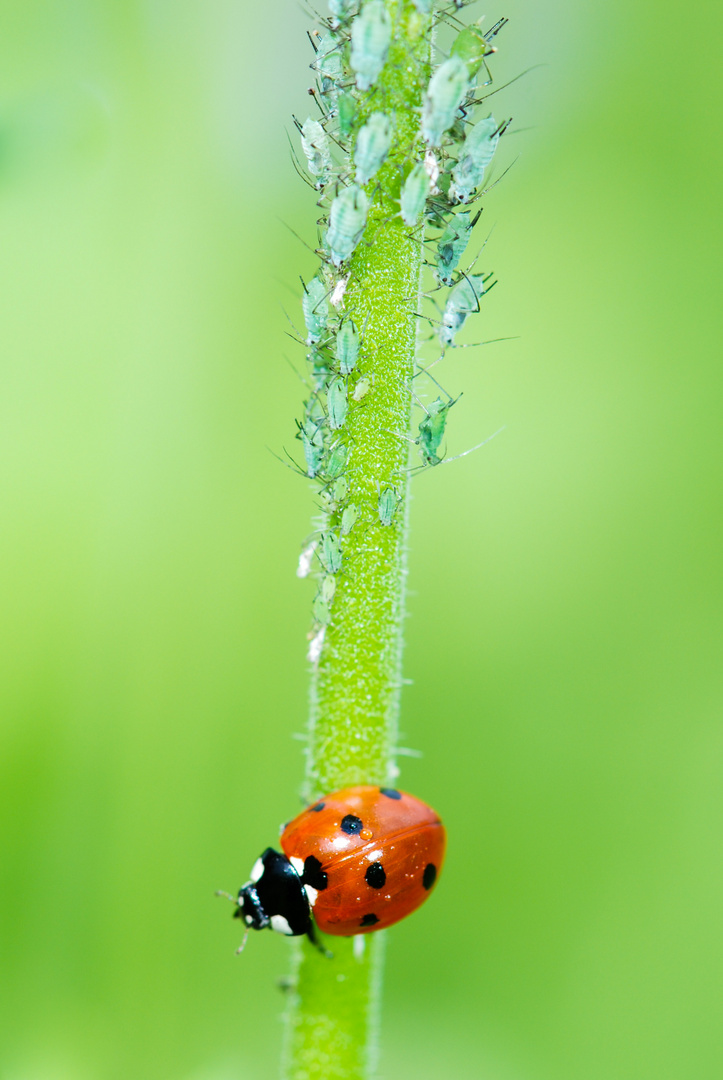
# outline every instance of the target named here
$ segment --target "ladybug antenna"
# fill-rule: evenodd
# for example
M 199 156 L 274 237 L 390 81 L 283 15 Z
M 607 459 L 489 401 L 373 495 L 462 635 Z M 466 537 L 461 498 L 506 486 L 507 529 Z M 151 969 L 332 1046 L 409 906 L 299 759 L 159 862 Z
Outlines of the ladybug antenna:
M 247 929 L 244 936 L 243 940 L 241 944 L 236 951 L 236 955 L 240 955 L 243 951 L 246 945 L 249 935 L 249 930 Z
M 238 901 L 236 897 L 227 892 L 223 890 L 216 890 L 215 895 L 220 897 L 224 897 L 226 898 L 236 905 L 238 905 Z

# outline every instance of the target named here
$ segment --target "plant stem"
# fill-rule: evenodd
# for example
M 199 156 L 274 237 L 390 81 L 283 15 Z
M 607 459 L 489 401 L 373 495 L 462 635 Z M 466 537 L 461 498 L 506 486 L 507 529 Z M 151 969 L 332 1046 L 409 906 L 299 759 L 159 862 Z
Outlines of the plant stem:
M 342 437 L 349 450 L 345 474 L 359 518 L 343 542 L 343 564 L 337 578 L 332 620 L 326 629 L 321 654 L 313 672 L 306 792 L 309 799 L 354 783 L 389 784 L 396 776 L 395 756 L 400 692 L 409 487 L 409 434 L 424 229 L 410 229 L 398 216 L 401 179 L 420 152 L 419 117 L 423 89 L 428 82 L 431 44 L 430 16 L 422 16 L 412 2 L 385 1 L 395 26 L 389 55 L 365 110 L 381 109 L 394 120 L 393 150 L 365 191 L 373 199 L 364 236 L 349 262 L 350 278 L 345 297 L 346 310 L 364 334 L 357 371 L 370 388 L 361 400 L 351 402 Z M 293 999 L 289 1010 L 285 1075 L 290 1080 L 365 1080 L 373 1073 L 385 937 L 379 932 L 350 939 L 326 938 L 333 960 L 305 943 L 297 946 Z M 391 490 L 396 508 L 389 524 L 382 524 L 379 513 L 380 493 Z M 340 508 L 328 516 L 325 528 L 340 528 Z

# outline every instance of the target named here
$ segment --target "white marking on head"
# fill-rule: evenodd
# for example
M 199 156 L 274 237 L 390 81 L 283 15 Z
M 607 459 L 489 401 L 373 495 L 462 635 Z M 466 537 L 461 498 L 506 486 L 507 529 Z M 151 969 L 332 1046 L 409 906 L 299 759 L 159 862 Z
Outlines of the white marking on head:
M 276 914 L 272 916 L 271 915 L 270 924 L 273 930 L 288 936 L 292 936 L 292 931 L 286 918 L 280 914 Z
M 296 872 L 300 876 L 303 874 L 304 866 L 303 860 L 297 857 L 290 857 L 290 862 Z
M 254 884 L 258 882 L 264 873 L 264 865 L 262 859 L 258 858 L 253 866 L 250 877 L 250 883 Z
M 244 917 L 244 921 L 246 925 L 250 927 L 253 923 L 253 916 L 251 915 L 245 915 Z
M 307 884 L 304 887 L 305 892 L 310 905 L 313 907 L 317 899 L 318 895 L 318 890 Z
M 358 934 L 353 937 L 353 953 L 354 957 L 357 961 L 361 961 L 363 959 L 366 945 L 366 936 Z

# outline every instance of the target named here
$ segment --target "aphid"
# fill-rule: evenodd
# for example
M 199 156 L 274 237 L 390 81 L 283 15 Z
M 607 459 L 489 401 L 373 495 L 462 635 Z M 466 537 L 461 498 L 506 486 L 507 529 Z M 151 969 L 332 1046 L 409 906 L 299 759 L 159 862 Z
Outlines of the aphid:
M 384 526 L 390 526 L 400 501 L 400 497 L 394 488 L 387 488 L 380 493 L 378 501 L 378 514 L 380 522 Z
M 341 569 L 342 561 L 342 553 L 340 537 L 334 531 L 330 531 L 323 534 L 321 538 L 321 545 L 318 551 L 318 555 L 324 569 L 330 574 L 335 574 Z
M 469 80 L 473 79 L 482 65 L 486 56 L 494 52 L 495 48 L 489 45 L 481 28 L 482 18 L 478 22 L 470 24 L 463 28 L 457 36 L 451 48 L 451 55 L 456 56 L 463 60 L 466 64 Z
M 341 532 L 344 536 L 350 533 L 358 517 L 358 508 L 353 504 L 349 504 L 342 513 L 341 522 Z
M 312 604 L 312 611 L 315 621 L 322 625 L 328 625 L 331 619 L 330 610 L 330 605 L 336 589 L 336 578 L 332 575 L 326 575 L 322 580 L 319 590 Z
M 329 0 L 328 7 L 337 25 L 341 23 L 347 22 L 353 13 L 356 7 L 356 0 Z
M 329 180 L 332 168 L 332 161 L 329 148 L 328 137 L 321 123 L 309 117 L 300 129 L 302 149 L 307 159 L 309 170 L 318 179 L 315 185 L 317 189 L 322 188 Z
M 364 378 L 360 378 L 357 383 L 352 394 L 352 399 L 356 402 L 361 401 L 369 391 L 370 387 L 370 384 L 368 380 Z
M 353 371 L 358 359 L 360 346 L 359 334 L 354 323 L 351 319 L 347 319 L 341 323 L 335 341 L 336 357 L 340 366 L 340 370 L 343 375 L 348 375 Z
M 350 64 L 356 75 L 356 84 L 359 90 L 366 91 L 374 85 L 385 63 L 391 41 L 392 31 L 392 23 L 383 0 L 367 0 L 353 24 L 351 32 L 351 43 Z
M 363 234 L 366 223 L 370 202 L 364 191 L 356 185 L 350 185 L 339 193 L 331 203 L 326 240 L 330 250 L 333 263 L 338 267 L 353 253 Z
M 304 578 L 308 576 L 310 572 L 314 553 L 316 549 L 318 541 L 314 540 L 300 553 L 297 567 L 296 576 L 300 578 Z
M 452 172 L 452 182 L 449 189 L 450 200 L 465 203 L 469 202 L 476 188 L 481 185 L 485 170 L 492 159 L 499 140 L 499 130 L 493 116 L 478 121 L 468 133 L 462 145 L 459 159 Z
M 416 226 L 423 211 L 430 191 L 430 177 L 424 164 L 418 162 L 408 174 L 401 191 L 401 216 L 406 225 L 411 227 Z
M 368 120 L 358 133 L 354 154 L 354 163 L 356 167 L 356 183 L 362 185 L 366 184 L 376 173 L 387 156 L 391 145 L 393 128 L 390 118 L 380 111 L 371 114 Z
M 304 319 L 307 330 L 306 344 L 311 345 L 318 343 L 321 339 L 327 326 L 328 314 L 327 290 L 323 282 L 319 277 L 315 276 L 305 288 L 302 304 Z
M 299 435 L 301 439 L 307 468 L 307 475 L 312 479 L 319 473 L 324 451 L 324 445 L 323 432 L 321 426 L 311 420 L 307 419 L 299 427 Z
M 467 94 L 469 87 L 469 80 L 466 63 L 459 57 L 453 55 L 439 67 L 432 77 L 424 97 L 422 113 L 422 130 L 425 141 L 431 146 L 439 146 L 445 133 L 454 123 L 457 113 Z
M 339 94 L 337 105 L 339 128 L 339 133 L 341 137 L 347 137 L 351 131 L 357 110 L 357 105 L 353 96 L 347 92 Z
M 348 452 L 347 447 L 342 444 L 337 444 L 330 452 L 323 471 L 328 479 L 335 479 L 340 475 L 346 463 Z
M 329 415 L 329 423 L 331 428 L 335 430 L 343 426 L 348 410 L 348 398 L 346 385 L 343 379 L 337 378 L 330 385 L 327 392 L 327 400 Z
M 436 267 L 433 274 L 440 285 L 452 286 L 454 282 L 453 272 L 457 267 L 468 243 L 471 231 L 479 217 L 479 213 L 475 216 L 474 220 L 470 220 L 470 211 L 461 211 L 452 217 L 447 223 L 443 232 L 436 245 Z
M 342 476 L 334 482 L 332 493 L 334 502 L 338 504 L 343 501 L 347 494 L 349 485 L 346 477 Z
M 446 303 L 442 318 L 442 325 L 439 330 L 440 339 L 445 346 L 453 346 L 455 337 L 464 324 L 469 315 L 479 311 L 480 298 L 484 293 L 485 275 L 464 275 L 451 290 Z
M 339 278 L 335 284 L 330 298 L 333 306 L 337 307 L 342 304 L 343 299 L 350 277 L 349 273 L 345 277 Z
M 339 84 L 343 81 L 344 75 L 339 39 L 332 33 L 327 33 L 320 41 L 314 66 L 317 70 L 321 78 L 321 94 L 328 99 L 331 112 L 335 113 L 339 90 Z
M 391 926 L 418 908 L 429 895 L 439 877 L 445 854 L 446 834 L 440 818 L 432 808 L 407 793 L 386 787 L 358 786 L 335 791 L 318 799 L 285 827 L 279 840 L 283 854 L 268 847 L 253 865 L 249 881 L 240 889 L 233 916 L 241 918 L 249 930 L 269 928 L 287 936 L 307 935 L 316 945 L 315 927 L 327 934 L 349 936 L 368 933 Z M 324 638 L 323 626 L 310 643 L 309 660 L 318 661 Z
M 425 464 L 433 466 L 438 465 L 443 459 L 438 453 L 445 431 L 448 413 L 452 406 L 456 403 L 456 399 L 445 400 L 439 397 L 427 407 L 425 415 L 419 425 L 419 434 L 415 441 L 419 448 L 419 452 Z

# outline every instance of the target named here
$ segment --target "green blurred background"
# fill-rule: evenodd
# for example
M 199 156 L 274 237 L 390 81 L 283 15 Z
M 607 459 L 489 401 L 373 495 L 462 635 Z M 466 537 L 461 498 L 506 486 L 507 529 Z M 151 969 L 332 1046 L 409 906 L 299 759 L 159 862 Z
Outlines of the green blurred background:
M 299 278 L 314 262 L 281 221 L 313 240 L 313 201 L 288 160 L 289 113 L 307 114 L 307 18 L 293 0 L 4 0 L 0 6 L 0 295 L 2 575 L 1 930 L 0 1076 L 5 1080 L 262 1080 L 276 1076 L 288 943 L 269 933 L 235 957 L 240 932 L 214 888 L 238 889 L 254 859 L 298 805 L 307 686 L 305 646 L 311 591 L 293 575 L 313 504 L 307 486 L 268 452 L 291 448 L 302 388 L 283 358 L 294 354 L 284 310 L 298 319 Z M 503 345 L 451 354 L 444 385 L 464 395 L 450 422 L 450 454 L 508 426 L 484 451 L 415 479 L 403 742 L 424 756 L 405 758 L 400 782 L 442 810 L 451 834 L 448 868 L 432 903 L 389 934 L 382 1076 L 417 1080 L 720 1080 L 721 1048 L 721 412 L 720 5 L 616 0 L 606 6 L 515 0 L 488 16 L 510 15 L 495 68 L 496 83 L 542 64 L 495 99 L 496 113 L 516 117 L 505 151 L 516 164 L 488 199 L 485 222 L 496 225 L 485 258 L 501 280 L 466 339 L 518 335 Z

